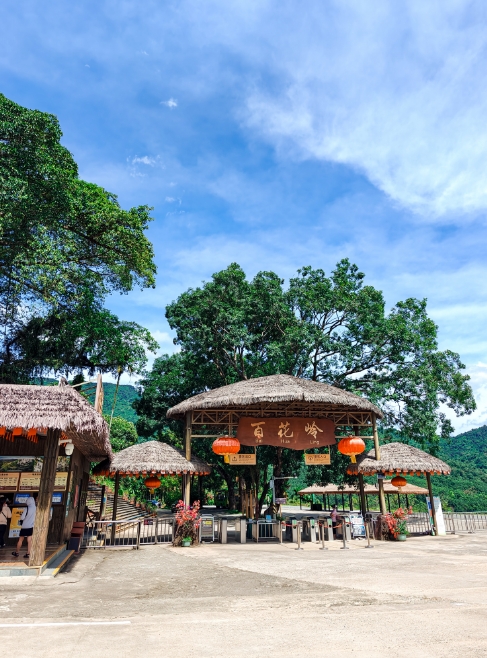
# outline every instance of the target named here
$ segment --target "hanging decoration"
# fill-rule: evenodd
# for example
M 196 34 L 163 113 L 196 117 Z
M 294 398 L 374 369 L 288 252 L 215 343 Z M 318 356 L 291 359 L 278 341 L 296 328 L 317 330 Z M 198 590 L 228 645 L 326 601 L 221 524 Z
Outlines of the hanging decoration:
M 365 445 L 364 440 L 357 436 L 349 436 L 341 439 L 338 444 L 338 451 L 342 454 L 350 456 L 351 463 L 356 463 L 356 455 L 361 454 L 365 449 Z
M 407 485 L 407 481 L 404 477 L 400 476 L 396 476 L 391 480 L 391 484 L 396 487 L 397 487 L 400 492 L 402 488 L 403 487 Z
M 147 488 L 151 490 L 152 494 L 155 489 L 160 488 L 161 484 L 160 479 L 157 477 L 152 476 L 145 479 L 144 483 Z
M 233 437 L 227 436 L 223 436 L 215 440 L 212 445 L 212 449 L 215 454 L 224 456 L 224 462 L 229 464 L 229 455 L 238 453 L 240 449 L 240 443 L 238 439 Z

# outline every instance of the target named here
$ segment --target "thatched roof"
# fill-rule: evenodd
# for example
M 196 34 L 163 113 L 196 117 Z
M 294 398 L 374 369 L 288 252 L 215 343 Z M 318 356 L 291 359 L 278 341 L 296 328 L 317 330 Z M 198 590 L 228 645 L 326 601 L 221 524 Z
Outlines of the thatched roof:
M 316 484 L 299 491 L 297 495 L 309 495 L 313 494 L 317 495 L 330 494 L 334 494 L 338 495 L 342 494 L 359 494 L 358 486 L 329 484 L 325 486 L 321 486 Z M 392 485 L 390 480 L 384 480 L 384 492 L 387 494 L 405 494 L 428 495 L 428 489 L 409 483 L 400 489 L 401 491 L 396 487 Z M 364 490 L 366 495 L 378 495 L 379 490 L 377 485 L 365 483 Z
M 168 410 L 167 417 L 174 418 L 183 416 L 187 411 L 205 409 L 223 409 L 229 407 L 242 407 L 264 403 L 281 403 L 285 402 L 302 403 L 307 405 L 318 403 L 343 407 L 352 410 L 372 411 L 381 419 L 383 414 L 376 406 L 364 398 L 327 384 L 299 378 L 284 374 L 250 379 L 201 393 L 182 402 Z
M 165 443 L 157 441 L 149 441 L 128 447 L 115 454 L 111 462 L 110 469 L 111 474 L 117 472 L 127 475 L 176 475 L 184 473 L 203 475 L 209 474 L 212 470 L 210 466 L 200 458 L 193 456 L 191 461 L 187 461 L 183 452 Z
M 62 430 L 80 451 L 93 461 L 98 461 L 111 454 L 108 425 L 100 414 L 96 412 L 89 402 L 73 388 L 66 386 L 10 385 L 0 384 L 0 427 L 21 427 L 27 430 L 33 428 L 50 428 Z
M 413 446 L 407 444 L 396 442 L 380 445 L 380 460 L 375 460 L 375 450 L 373 449 L 366 453 L 357 457 L 357 465 L 349 465 L 348 472 L 351 474 L 361 473 L 365 475 L 372 475 L 378 473 L 383 473 L 387 475 L 400 474 L 420 474 L 427 473 L 448 475 L 451 471 L 450 467 L 443 461 Z

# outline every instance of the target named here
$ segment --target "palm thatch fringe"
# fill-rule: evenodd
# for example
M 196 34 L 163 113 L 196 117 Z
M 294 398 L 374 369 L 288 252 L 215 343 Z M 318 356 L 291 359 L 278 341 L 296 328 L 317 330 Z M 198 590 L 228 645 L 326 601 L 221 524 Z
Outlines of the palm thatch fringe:
M 282 374 L 251 379 L 201 393 L 182 402 L 168 410 L 167 417 L 171 418 L 183 416 L 187 411 L 199 409 L 212 409 L 238 406 L 242 407 L 262 403 L 300 402 L 309 404 L 316 403 L 345 406 L 350 410 L 372 411 L 381 419 L 383 413 L 368 400 L 359 396 L 327 384 L 295 377 L 289 375 Z
M 381 445 L 380 450 L 380 460 L 375 459 L 375 449 L 357 457 L 357 464 L 349 466 L 347 470 L 348 474 L 355 474 L 372 475 L 378 473 L 389 475 L 399 474 L 406 475 L 420 475 L 425 473 L 449 475 L 451 471 L 451 467 L 441 460 L 413 446 L 398 442 L 394 442 Z
M 108 469 L 112 475 L 118 471 L 122 476 L 155 475 L 176 475 L 183 474 L 206 475 L 212 472 L 211 466 L 194 455 L 190 461 L 186 460 L 184 452 L 177 449 L 165 443 L 157 441 L 149 441 L 128 447 L 115 454 Z
M 100 414 L 96 412 L 89 402 L 74 389 L 68 386 L 45 386 L 0 384 L 0 427 L 32 429 L 50 428 L 62 430 L 80 451 L 94 462 L 111 454 L 108 425 Z

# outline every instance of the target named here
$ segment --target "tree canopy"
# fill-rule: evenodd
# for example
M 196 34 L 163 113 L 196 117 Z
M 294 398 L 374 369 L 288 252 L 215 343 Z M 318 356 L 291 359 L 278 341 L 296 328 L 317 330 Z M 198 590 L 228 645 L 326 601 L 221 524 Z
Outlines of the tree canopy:
M 0 94 L 0 320 L 3 326 L 0 348 L 0 379 L 4 381 L 25 381 L 35 372 L 36 367 L 73 369 L 84 367 L 110 371 L 119 366 L 128 340 L 139 354 L 154 343 L 136 323 L 122 323 L 102 308 L 106 294 L 114 292 L 126 293 L 135 286 L 146 287 L 154 286 L 155 274 L 152 245 L 145 235 L 150 219 L 150 208 L 143 206 L 122 210 L 115 195 L 94 184 L 79 179 L 76 164 L 71 154 L 61 143 L 62 133 L 56 116 L 22 107 Z M 105 321 L 104 350 L 111 351 L 112 356 L 95 359 Z M 63 338 L 54 339 L 59 327 L 64 333 Z M 117 355 L 113 354 L 114 345 L 118 342 Z M 90 337 L 94 337 L 94 344 L 88 345 Z
M 338 263 L 329 277 L 322 269 L 302 268 L 286 289 L 282 280 L 273 272 L 260 272 L 249 282 L 240 266 L 234 263 L 199 288 L 189 290 L 167 307 L 167 317 L 181 352 L 156 359 L 152 372 L 147 372 L 140 383 L 140 398 L 135 405 L 139 416 L 139 432 L 144 435 L 163 432 L 172 424 L 164 419 L 167 408 L 194 394 L 243 379 L 279 373 L 285 373 L 328 383 L 367 397 L 385 412 L 380 431 L 387 436 L 388 432 L 436 452 L 441 438 L 449 437 L 454 429 L 444 413 L 444 406 L 450 407 L 458 416 L 475 410 L 474 398 L 458 353 L 438 350 L 437 327 L 427 314 L 426 301 L 411 298 L 398 303 L 387 312 L 382 292 L 364 283 L 364 274 L 346 259 Z M 334 459 L 337 469 L 310 469 L 310 474 L 321 480 L 344 473 L 339 455 Z M 267 462 L 277 467 L 297 456 L 268 447 Z M 196 451 L 202 450 L 201 441 L 194 446 Z

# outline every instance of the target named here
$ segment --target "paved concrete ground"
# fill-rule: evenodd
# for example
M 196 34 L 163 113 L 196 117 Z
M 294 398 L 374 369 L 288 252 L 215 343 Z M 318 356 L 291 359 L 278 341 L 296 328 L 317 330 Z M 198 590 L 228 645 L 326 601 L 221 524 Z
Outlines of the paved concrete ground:
M 56 578 L 23 582 L 19 579 L 0 585 L 0 623 L 16 625 L 0 628 L 2 655 L 23 658 L 82 656 L 124 657 L 156 654 L 169 657 L 316 657 L 369 656 L 388 655 L 407 658 L 487 656 L 487 533 L 440 538 L 410 538 L 404 543 L 376 543 L 372 550 L 365 549 L 365 542 L 353 542 L 351 551 L 340 550 L 338 542 L 326 553 L 307 543 L 300 553 L 289 544 L 209 545 L 187 549 L 153 546 L 136 551 L 87 551 Z

